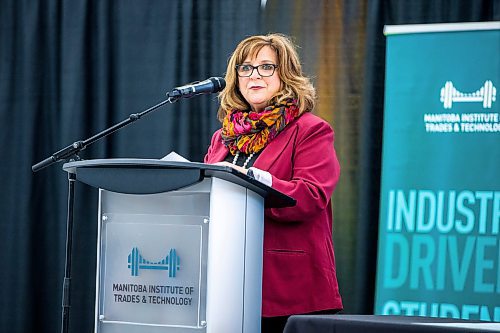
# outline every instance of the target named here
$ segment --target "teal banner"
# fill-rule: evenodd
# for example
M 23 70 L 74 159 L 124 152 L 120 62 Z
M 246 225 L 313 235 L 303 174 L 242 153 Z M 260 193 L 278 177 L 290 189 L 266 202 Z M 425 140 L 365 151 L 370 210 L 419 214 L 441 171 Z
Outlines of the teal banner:
M 387 29 L 386 77 L 379 237 L 375 307 L 375 314 L 457 318 L 500 322 L 500 104 L 498 92 L 500 85 L 500 21 L 473 25 L 468 24 L 397 26 Z

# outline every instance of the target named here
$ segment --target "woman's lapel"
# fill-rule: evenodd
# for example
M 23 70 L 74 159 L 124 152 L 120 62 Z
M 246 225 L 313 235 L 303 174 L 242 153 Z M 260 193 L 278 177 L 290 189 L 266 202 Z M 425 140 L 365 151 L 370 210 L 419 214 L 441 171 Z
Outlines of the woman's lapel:
M 295 121 L 293 124 L 289 124 L 290 127 L 284 130 L 275 137 L 267 146 L 257 158 L 253 166 L 259 169 L 263 170 L 268 171 L 272 166 L 280 157 L 283 152 L 286 148 L 294 139 L 298 130 Z

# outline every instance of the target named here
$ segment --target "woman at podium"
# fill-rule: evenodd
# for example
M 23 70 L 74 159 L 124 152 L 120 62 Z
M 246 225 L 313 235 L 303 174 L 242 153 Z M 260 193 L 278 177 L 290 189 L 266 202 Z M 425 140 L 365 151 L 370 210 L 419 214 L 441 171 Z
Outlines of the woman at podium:
M 315 89 L 308 78 L 304 76 L 295 46 L 288 37 L 280 34 L 271 34 L 263 36 L 252 36 L 241 41 L 229 59 L 225 78 L 227 87 L 219 94 L 220 104 L 218 116 L 222 126 L 213 136 L 204 162 L 229 165 L 295 199 L 298 203 L 292 208 L 265 208 L 263 265 L 262 332 L 281 332 L 289 316 L 295 314 L 335 313 L 342 309 L 342 303 L 338 288 L 332 239 L 332 216 L 331 197 L 339 177 L 340 169 L 334 148 L 334 132 L 329 124 L 312 113 L 315 106 Z

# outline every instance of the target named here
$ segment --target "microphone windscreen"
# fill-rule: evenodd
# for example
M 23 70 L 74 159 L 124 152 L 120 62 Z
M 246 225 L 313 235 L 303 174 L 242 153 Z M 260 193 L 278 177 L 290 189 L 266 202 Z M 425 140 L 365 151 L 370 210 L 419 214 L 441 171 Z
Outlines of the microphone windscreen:
M 225 88 L 226 84 L 225 79 L 221 77 L 211 77 L 209 80 L 213 83 L 214 87 L 214 93 L 222 91 Z

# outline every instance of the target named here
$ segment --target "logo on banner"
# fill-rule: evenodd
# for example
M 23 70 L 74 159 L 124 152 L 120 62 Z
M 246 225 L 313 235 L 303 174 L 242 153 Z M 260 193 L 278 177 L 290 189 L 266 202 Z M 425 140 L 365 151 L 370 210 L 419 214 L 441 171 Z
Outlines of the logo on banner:
M 451 81 L 447 81 L 444 86 L 441 90 L 441 95 L 440 99 L 443 104 L 445 109 L 452 109 L 453 103 L 462 102 L 480 102 L 483 104 L 483 108 L 491 108 L 494 101 L 496 101 L 496 87 L 494 87 L 492 81 L 487 80 L 481 88 L 476 91 L 472 93 L 462 93 L 456 89 Z
M 169 277 L 174 278 L 176 277 L 176 273 L 180 268 L 180 259 L 175 249 L 170 249 L 170 252 L 162 259 L 156 262 L 147 260 L 141 255 L 137 247 L 134 247 L 131 252 L 128 256 L 128 266 L 131 270 L 131 276 L 139 276 L 139 270 L 167 270 L 169 273 Z
M 493 104 L 496 100 L 497 90 L 492 81 L 493 80 L 486 80 L 481 88 L 474 92 L 470 93 L 465 93 L 458 90 L 454 85 L 452 81 L 446 81 L 444 85 L 440 90 L 440 101 L 445 109 L 449 112 L 429 113 L 423 113 L 425 131 L 429 133 L 500 133 L 500 120 L 499 113 L 494 111 Z M 466 112 L 461 111 L 460 113 L 451 110 L 457 103 L 480 103 L 481 107 L 475 104 L 478 109 Z

